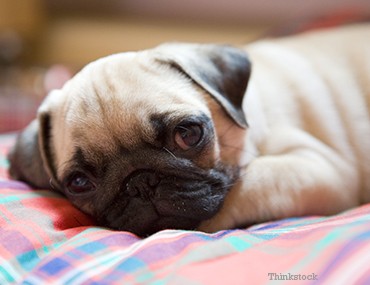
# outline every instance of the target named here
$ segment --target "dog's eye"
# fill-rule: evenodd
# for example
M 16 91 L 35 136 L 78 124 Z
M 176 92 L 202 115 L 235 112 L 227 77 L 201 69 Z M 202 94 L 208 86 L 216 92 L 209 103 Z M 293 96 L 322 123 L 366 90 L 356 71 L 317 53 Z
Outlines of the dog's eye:
M 95 188 L 95 186 L 90 180 L 87 176 L 81 173 L 77 173 L 70 179 L 67 185 L 68 190 L 72 193 L 78 194 L 80 193 L 84 193 L 93 191 Z
M 203 135 L 203 130 L 201 126 L 197 125 L 193 124 L 195 125 L 180 125 L 176 127 L 175 132 L 175 141 L 178 146 L 183 150 L 187 150 L 191 148 L 196 146 L 201 140 Z

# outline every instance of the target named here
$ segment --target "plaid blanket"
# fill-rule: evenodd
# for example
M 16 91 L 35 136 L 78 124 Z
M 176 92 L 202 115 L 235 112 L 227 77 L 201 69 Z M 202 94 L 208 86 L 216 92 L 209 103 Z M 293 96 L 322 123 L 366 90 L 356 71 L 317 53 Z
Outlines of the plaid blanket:
M 6 171 L 8 163 L 5 156 L 14 140 L 13 136 L 4 136 L 0 137 L 0 284 L 201 284 L 370 284 L 370 204 L 330 217 L 315 217 L 293 218 L 257 225 L 247 229 L 229 230 L 211 234 L 193 231 L 165 230 L 144 239 L 127 232 L 113 231 L 95 226 L 92 220 L 72 206 L 65 198 L 56 193 L 39 189 L 34 190 L 23 183 L 10 180 Z

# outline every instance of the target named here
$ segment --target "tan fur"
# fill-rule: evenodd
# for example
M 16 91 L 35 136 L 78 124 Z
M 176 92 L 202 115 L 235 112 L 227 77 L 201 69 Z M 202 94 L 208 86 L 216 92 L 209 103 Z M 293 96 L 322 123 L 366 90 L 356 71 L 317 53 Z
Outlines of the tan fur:
M 273 219 L 309 214 L 332 214 L 370 201 L 370 25 L 360 25 L 334 30 L 309 33 L 285 39 L 261 41 L 247 46 L 246 50 L 253 63 L 253 72 L 244 104 L 244 108 L 248 117 L 250 128 L 246 137 L 246 150 L 257 149 L 254 160 L 242 160 L 241 165 L 246 164 L 244 175 L 239 183 L 230 193 L 222 211 L 214 218 L 200 226 L 202 230 L 211 231 Z

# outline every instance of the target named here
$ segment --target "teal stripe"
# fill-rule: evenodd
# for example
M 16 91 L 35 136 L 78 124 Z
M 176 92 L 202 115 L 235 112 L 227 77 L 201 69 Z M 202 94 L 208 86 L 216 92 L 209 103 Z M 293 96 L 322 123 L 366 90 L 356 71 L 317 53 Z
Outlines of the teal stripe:
M 141 274 L 135 279 L 139 282 L 142 283 L 149 281 L 149 280 L 154 278 L 155 277 L 153 273 L 154 272 L 145 272 Z
M 231 236 L 225 239 L 225 240 L 231 244 L 237 251 L 241 252 L 249 248 L 254 244 L 250 242 L 237 236 Z
M 33 269 L 40 261 L 43 256 L 46 256 L 49 252 L 50 254 L 50 249 L 55 249 L 57 244 L 54 244 L 54 245 L 50 247 L 46 246 L 45 245 L 37 249 L 32 250 L 24 253 L 18 256 L 17 255 L 17 260 L 22 267 L 27 271 L 29 271 Z M 41 258 L 40 258 L 39 254 L 41 254 Z
M 9 161 L 3 157 L 0 157 L 0 168 L 5 168 L 6 170 L 9 166 Z
M 162 285 L 167 284 L 165 280 L 158 280 L 151 283 L 153 285 Z
M 116 268 L 125 272 L 133 272 L 141 268 L 145 267 L 146 264 L 138 258 L 136 257 L 129 257 L 118 265 Z
M 58 194 L 51 191 L 45 190 L 47 191 L 30 191 L 29 193 L 25 192 L 24 192 L 21 194 L 17 195 L 5 196 L 0 199 L 0 204 L 5 204 L 19 201 L 21 200 L 39 198 L 52 197 L 56 198 L 60 198 L 62 197 Z
M 6 197 L 2 197 L 0 201 L 0 204 L 3 204 L 1 205 L 14 202 L 19 201 L 22 199 L 23 199 L 23 197 L 15 196 L 4 196 Z
M 333 229 L 333 231 L 329 233 L 319 241 L 318 242 L 314 247 L 314 251 L 318 252 L 316 253 L 318 254 L 322 252 L 325 248 L 341 239 L 342 236 L 346 237 L 346 235 L 347 227 L 339 227 L 341 228 L 337 228 Z
M 1 275 L 4 277 L 0 279 L 3 279 L 4 281 L 4 279 L 8 282 L 10 283 L 11 281 L 12 283 L 16 281 L 15 280 L 2 266 L 0 268 L 0 275 Z
M 92 241 L 94 242 L 90 242 L 77 247 L 77 250 L 80 250 L 84 252 L 85 253 L 89 254 L 93 254 L 102 250 L 106 248 L 107 247 L 103 244 L 97 241 Z
M 27 252 L 17 257 L 17 259 L 19 263 L 26 271 L 30 271 L 40 260 L 40 259 L 35 249 L 31 251 Z

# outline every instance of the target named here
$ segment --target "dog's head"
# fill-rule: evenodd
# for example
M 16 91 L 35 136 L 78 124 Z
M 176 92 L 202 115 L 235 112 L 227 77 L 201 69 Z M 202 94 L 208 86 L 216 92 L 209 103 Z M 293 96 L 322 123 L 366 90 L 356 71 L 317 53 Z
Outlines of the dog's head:
M 237 157 L 228 157 L 222 143 L 231 128 L 243 133 L 247 123 L 241 106 L 250 74 L 250 64 L 244 52 L 228 46 L 180 44 L 166 44 L 151 50 L 113 55 L 96 61 L 88 65 L 59 90 L 52 91 L 45 100 L 39 110 L 38 117 L 20 136 L 11 156 L 11 174 L 16 178 L 24 180 L 38 187 L 49 187 L 49 180 L 56 189 L 62 192 L 79 208 L 95 217 L 101 224 L 116 229 L 131 231 L 140 235 L 146 235 L 165 228 L 194 229 L 203 221 L 212 218 L 221 207 L 226 195 L 238 177 Z

